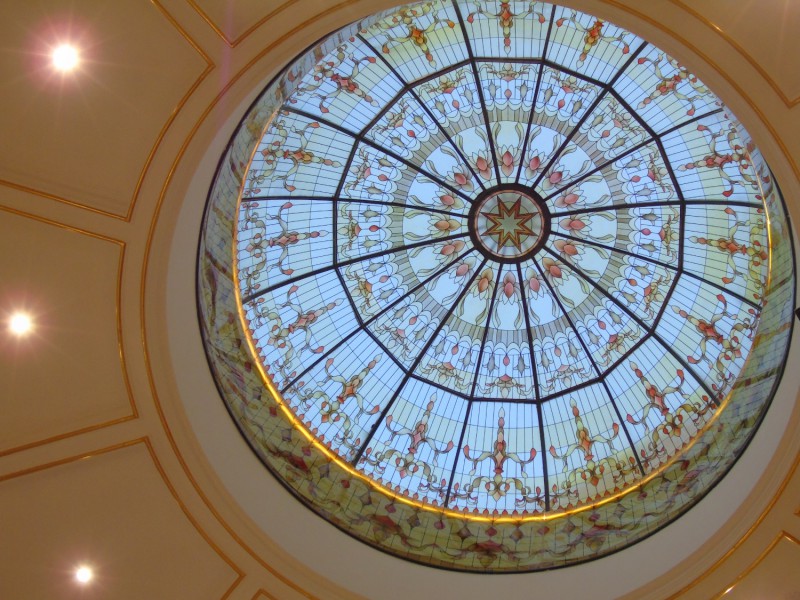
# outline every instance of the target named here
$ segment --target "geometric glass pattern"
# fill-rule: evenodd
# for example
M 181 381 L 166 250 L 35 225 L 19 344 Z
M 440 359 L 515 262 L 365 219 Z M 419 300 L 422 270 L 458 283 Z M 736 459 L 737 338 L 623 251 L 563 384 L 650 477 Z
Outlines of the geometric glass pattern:
M 541 2 L 468 2 L 435 0 L 379 13 L 309 51 L 264 94 L 279 99 L 262 118 L 249 161 L 231 166 L 242 185 L 235 220 L 235 292 L 248 343 L 271 392 L 292 425 L 335 467 L 413 510 L 480 520 L 503 522 L 574 515 L 633 492 L 681 463 L 689 449 L 703 442 L 738 388 L 761 327 L 774 268 L 770 228 L 785 220 L 767 167 L 740 122 L 688 68 L 639 37 L 593 16 Z M 407 549 L 417 543 L 405 539 L 398 550 L 380 534 L 366 541 L 422 562 L 469 569 L 526 570 L 554 564 L 524 562 L 508 548 L 471 547 L 473 566 Z M 237 419 L 250 443 L 272 452 L 259 420 Z M 593 556 L 587 549 L 557 566 Z M 340 510 L 322 502 L 323 515 Z

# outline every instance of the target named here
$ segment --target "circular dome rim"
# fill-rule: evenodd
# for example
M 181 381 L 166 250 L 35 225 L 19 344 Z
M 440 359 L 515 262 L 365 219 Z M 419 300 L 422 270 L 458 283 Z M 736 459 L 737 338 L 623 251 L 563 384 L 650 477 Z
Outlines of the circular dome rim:
M 403 558 L 414 563 L 446 570 L 467 571 L 474 571 L 475 569 L 428 563 L 414 557 L 400 555 L 395 551 L 364 539 L 346 527 L 322 515 L 315 504 L 302 496 L 282 477 L 278 475 L 264 459 L 261 453 L 235 416 L 229 404 L 224 402 L 226 409 L 234 419 L 240 432 L 259 459 L 283 486 L 302 502 L 305 506 L 342 531 L 354 538 L 393 556 Z M 507 570 L 487 571 L 483 569 L 477 569 L 481 572 L 502 573 L 528 573 L 533 571 L 553 569 L 589 561 L 623 549 L 657 532 L 692 507 L 720 482 L 734 465 L 752 439 L 752 434 L 747 439 L 737 453 L 736 459 L 720 474 L 708 488 L 704 489 L 700 497 L 690 504 L 684 507 L 663 524 L 626 544 L 615 546 L 612 550 L 567 563 L 543 567 L 533 567 L 524 570 L 512 571 Z M 527 515 L 519 517 L 475 517 L 471 515 L 465 515 L 457 511 L 420 505 L 435 512 L 444 513 L 451 513 L 455 518 L 474 520 L 485 520 L 495 522 L 547 521 L 577 512 L 582 512 L 607 502 L 604 501 L 579 507 L 577 509 L 551 513 L 543 515 Z M 299 61 L 307 55 L 309 49 L 355 25 L 354 23 L 326 35 L 310 45 L 285 67 L 267 84 L 248 110 L 231 138 L 234 138 L 247 119 L 252 109 L 267 92 L 274 82 L 278 80 Z M 627 495 L 649 481 L 649 477 L 635 485 L 620 492 L 607 501 L 613 501 L 619 497 Z M 281 396 L 272 387 L 268 377 L 262 370 L 261 374 L 264 382 L 279 398 Z M 768 405 L 771 401 L 780 381 L 779 375 L 766 403 Z M 402 501 L 408 500 L 409 505 L 414 502 L 390 491 L 391 495 Z M 783 213 L 788 214 L 784 200 L 778 191 Z M 214 377 L 215 384 L 223 398 L 224 394 L 216 377 Z M 759 415 L 759 424 L 766 413 L 766 406 Z M 218 168 L 222 170 L 225 154 L 220 159 Z M 205 329 L 201 326 L 204 342 L 207 342 Z M 201 243 L 206 231 L 204 227 L 201 233 Z M 199 290 L 201 279 L 198 272 L 197 281 Z M 249 334 L 245 333 L 248 343 L 252 343 Z M 210 204 L 211 191 L 206 206 L 207 211 Z M 239 314 L 244 321 L 244 316 L 240 305 Z M 713 420 L 704 428 L 705 432 L 713 423 Z M 792 245 L 792 261 L 794 261 L 794 249 Z M 354 472 L 361 477 L 366 478 L 362 473 Z M 211 357 L 207 354 L 208 360 L 211 365 Z M 757 424 L 753 429 L 754 433 L 758 428 Z M 215 182 L 220 171 L 214 177 Z M 198 310 L 199 317 L 203 311 Z M 260 370 L 261 364 L 256 360 Z M 785 351 L 789 351 L 788 343 Z M 323 450 L 327 450 L 324 446 L 320 446 Z M 241 300 L 237 294 L 237 301 Z M 254 355 L 258 354 L 252 350 Z M 200 302 L 198 297 L 198 307 Z

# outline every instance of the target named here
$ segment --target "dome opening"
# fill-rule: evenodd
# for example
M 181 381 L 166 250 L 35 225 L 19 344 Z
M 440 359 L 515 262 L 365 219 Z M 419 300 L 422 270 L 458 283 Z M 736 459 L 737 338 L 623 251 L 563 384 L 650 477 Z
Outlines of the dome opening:
M 794 269 L 790 232 L 778 188 L 748 133 L 726 107 L 687 67 L 631 33 L 590 15 L 540 2 L 436 2 L 400 6 L 339 31 L 307 51 L 264 90 L 230 143 L 210 195 L 201 245 L 198 280 L 200 313 L 209 360 L 223 398 L 243 434 L 270 471 L 315 512 L 362 541 L 422 564 L 483 572 L 527 571 L 569 565 L 616 551 L 656 531 L 696 503 L 733 464 L 756 429 L 782 373 L 792 320 Z

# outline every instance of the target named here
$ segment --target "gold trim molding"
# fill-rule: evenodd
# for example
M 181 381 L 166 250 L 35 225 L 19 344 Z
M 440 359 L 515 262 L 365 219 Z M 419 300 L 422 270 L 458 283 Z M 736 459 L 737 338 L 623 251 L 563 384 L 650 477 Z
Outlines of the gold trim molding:
M 754 57 L 750 54 L 737 42 L 718 25 L 714 23 L 682 0 L 669 0 L 674 4 L 687 12 L 695 18 L 714 31 L 730 45 L 757 71 L 790 110 L 800 102 L 800 95 L 791 100 L 775 80 L 770 76 Z
M 263 17 L 257 21 L 232 41 L 204 10 L 197 4 L 196 0 L 186 0 L 188 4 L 192 7 L 220 38 L 231 48 L 235 48 L 255 31 L 270 20 L 276 15 L 298 2 L 300 0 L 286 0 L 280 4 Z

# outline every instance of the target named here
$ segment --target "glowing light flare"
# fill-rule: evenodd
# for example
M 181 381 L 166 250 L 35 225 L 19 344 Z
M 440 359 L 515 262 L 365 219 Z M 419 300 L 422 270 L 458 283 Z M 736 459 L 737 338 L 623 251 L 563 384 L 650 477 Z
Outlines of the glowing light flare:
M 19 337 L 29 334 L 33 328 L 33 323 L 32 318 L 28 314 L 21 312 L 12 313 L 8 323 L 9 331 L 13 334 Z
M 92 580 L 94 575 L 92 570 L 89 566 L 82 565 L 77 568 L 75 572 L 75 578 L 79 583 L 83 584 L 87 584 Z
M 67 44 L 61 44 L 52 51 L 51 55 L 53 67 L 57 70 L 63 72 L 69 72 L 74 70 L 79 64 L 79 55 L 78 51 L 74 46 Z

